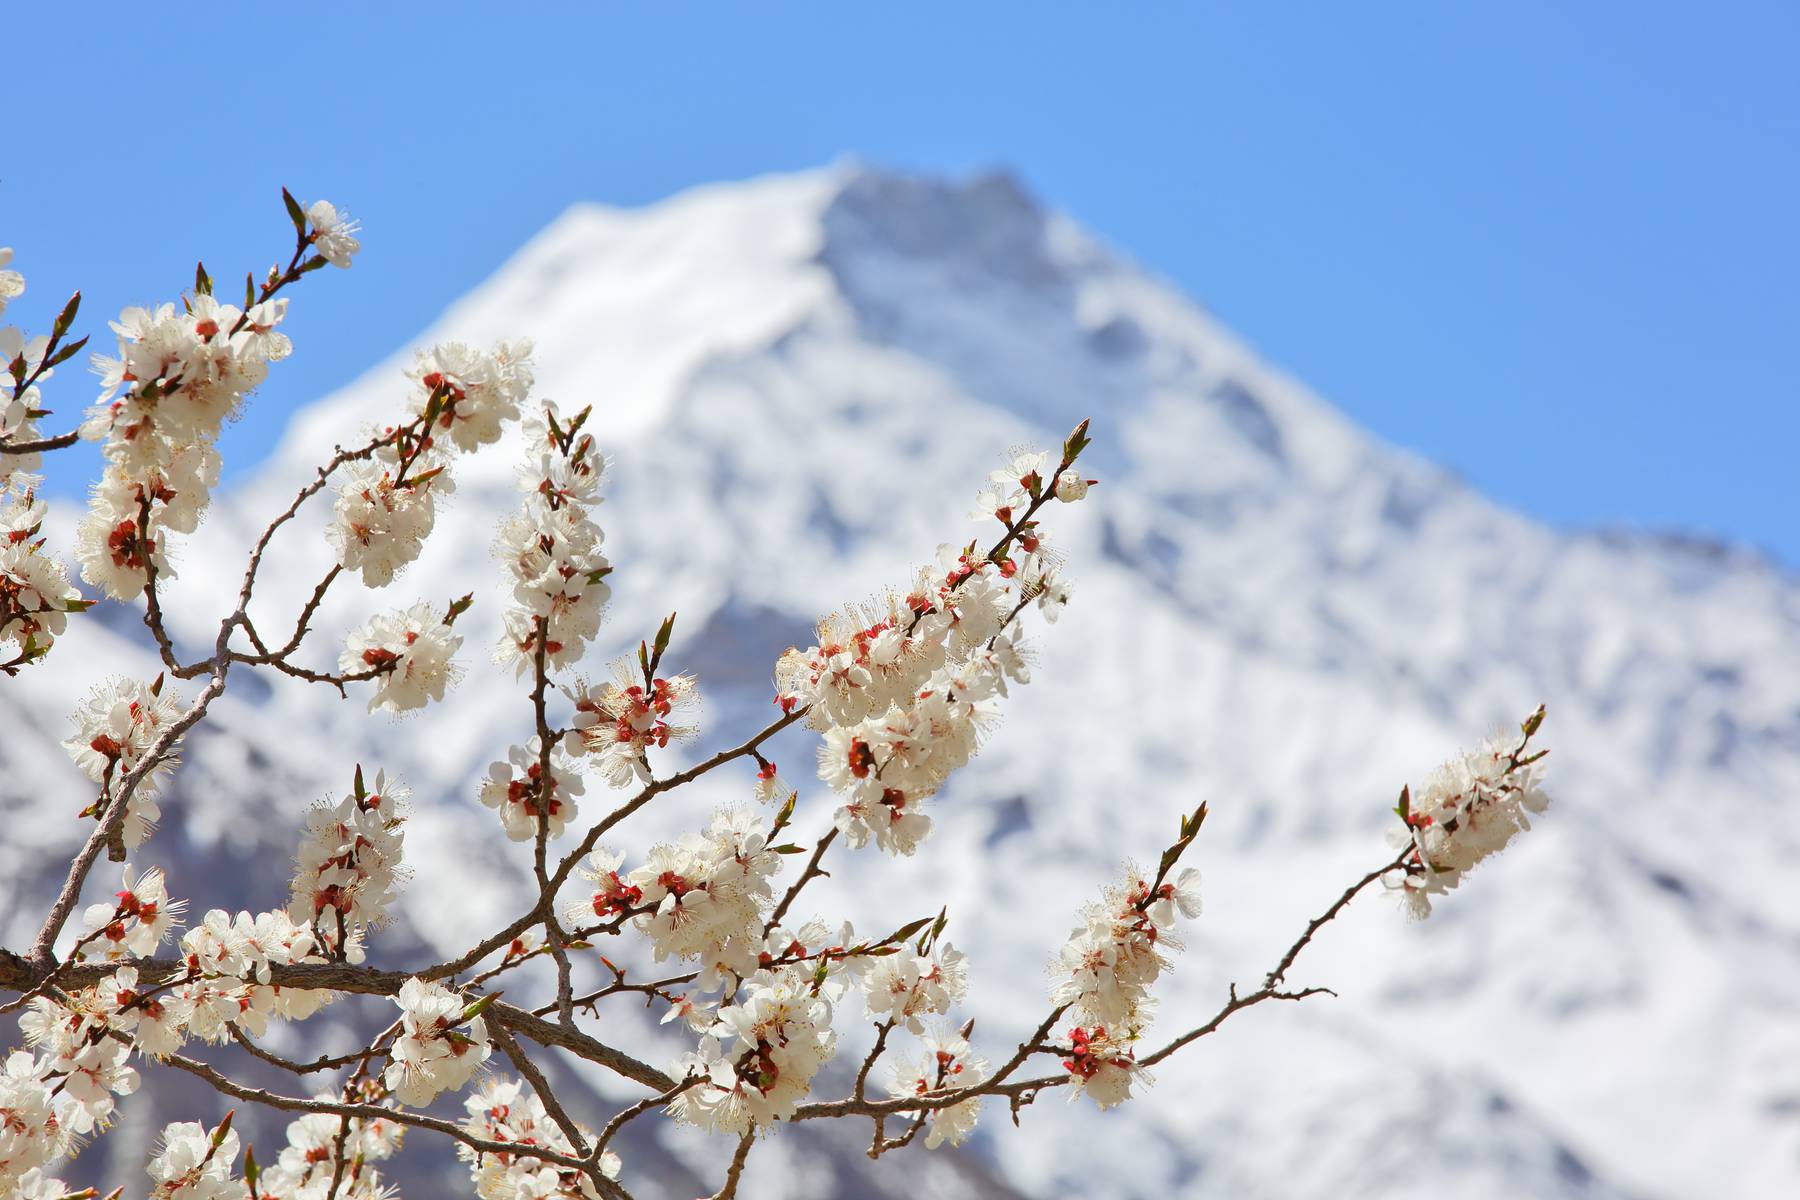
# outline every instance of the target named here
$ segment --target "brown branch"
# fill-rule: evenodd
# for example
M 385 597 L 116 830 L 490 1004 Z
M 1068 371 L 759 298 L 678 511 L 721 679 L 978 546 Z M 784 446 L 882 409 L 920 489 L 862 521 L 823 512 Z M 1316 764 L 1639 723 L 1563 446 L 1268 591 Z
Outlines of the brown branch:
M 608 1121 L 596 1140 L 592 1154 L 597 1161 L 609 1143 L 625 1124 L 648 1111 L 666 1105 L 681 1093 L 703 1081 L 701 1076 L 686 1076 L 661 1093 L 643 1099 L 623 1109 Z
M 471 1134 L 450 1121 L 404 1110 L 376 1105 L 301 1099 L 239 1084 L 205 1063 L 176 1053 L 161 1061 L 203 1080 L 222 1094 L 279 1110 L 304 1113 L 322 1113 L 367 1121 L 383 1120 L 430 1130 L 457 1140 L 480 1152 L 531 1157 L 579 1171 L 584 1167 L 582 1160 L 527 1143 L 494 1141 Z
M 21 455 L 62 449 L 76 444 L 80 439 L 79 430 L 73 430 L 64 434 L 28 441 L 0 442 L 0 455 Z
M 805 886 L 814 878 L 827 874 L 820 865 L 827 850 L 840 832 L 835 825 L 820 838 L 803 872 L 790 887 L 765 923 L 765 934 L 780 922 Z
M 565 855 L 550 878 L 548 892 L 551 897 L 558 893 L 583 857 L 590 852 L 604 834 L 658 794 L 686 784 L 727 762 L 753 754 L 764 741 L 802 718 L 808 710 L 801 708 L 776 720 L 742 744 L 720 752 L 687 770 L 646 785 L 629 801 L 615 809 L 589 829 L 581 844 Z M 455 959 L 431 967 L 420 973 L 420 978 L 431 980 L 449 977 L 469 968 L 495 950 L 512 942 L 518 935 L 541 921 L 541 910 L 548 901 L 541 892 L 537 903 L 531 910 Z
M 709 1200 L 731 1200 L 736 1194 L 747 1159 L 755 1139 L 755 1128 L 741 1136 L 727 1171 L 725 1183 Z
M 493 1039 L 533 1088 L 548 1113 L 576 1152 L 586 1158 L 590 1157 L 588 1145 L 581 1131 L 557 1098 L 543 1073 L 518 1043 L 515 1037 L 502 1025 L 496 1024 L 491 1031 Z M 586 1170 L 590 1177 L 598 1175 L 596 1167 Z

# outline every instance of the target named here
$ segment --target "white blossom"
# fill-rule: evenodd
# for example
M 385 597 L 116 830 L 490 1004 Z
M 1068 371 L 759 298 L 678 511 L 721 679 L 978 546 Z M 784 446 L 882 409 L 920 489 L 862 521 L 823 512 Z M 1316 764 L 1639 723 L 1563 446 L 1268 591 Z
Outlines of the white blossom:
M 465 1132 L 484 1139 L 573 1156 L 578 1154 L 560 1127 L 549 1116 L 541 1100 L 514 1080 L 490 1078 L 465 1103 L 466 1118 L 461 1124 Z M 600 1194 L 587 1174 L 523 1153 L 478 1153 L 460 1142 L 457 1154 L 468 1164 L 476 1195 L 483 1200 L 597 1200 Z M 617 1155 L 606 1150 L 598 1163 L 601 1175 L 616 1180 L 621 1166 Z M 592 1143 L 592 1131 L 576 1126 L 584 1140 Z
M 599 685 L 579 683 L 570 696 L 576 709 L 565 744 L 571 754 L 586 755 L 612 787 L 622 787 L 650 780 L 647 751 L 691 736 L 695 729 L 680 718 L 697 704 L 695 684 L 691 676 L 656 677 L 647 688 L 640 677 L 633 679 L 630 666 L 620 665 L 617 681 Z
M 462 642 L 441 613 L 423 601 L 404 610 L 378 615 L 349 635 L 339 666 L 346 675 L 377 670 L 375 690 L 369 701 L 369 711 L 407 712 L 421 708 L 429 701 L 441 701 L 446 688 L 458 678 L 459 670 L 451 658 Z
M 547 669 L 557 670 L 576 662 L 598 630 L 610 590 L 604 581 L 612 567 L 600 549 L 604 536 L 588 510 L 599 502 L 596 491 L 605 463 L 590 435 L 576 431 L 576 422 L 547 403 L 523 426 L 528 454 L 518 480 L 525 495 L 520 509 L 502 524 L 494 549 L 511 577 L 513 603 L 504 616 L 506 632 L 496 652 L 497 661 L 513 665 L 520 675 L 532 671 L 541 647 Z
M 1057 499 L 1067 504 L 1083 499 L 1086 495 L 1089 487 L 1094 481 L 1085 479 L 1080 473 L 1072 469 L 1067 469 L 1060 473 L 1055 480 L 1054 491 Z
M 1071 1055 L 1062 1062 L 1073 1086 L 1071 1102 L 1079 1095 L 1092 1099 L 1101 1110 L 1117 1106 L 1130 1097 L 1133 1086 L 1152 1082 L 1149 1072 L 1136 1062 L 1128 1037 L 1122 1037 L 1113 1029 L 1102 1024 L 1089 1028 L 1076 1027 L 1070 1031 Z
M 305 213 L 310 232 L 307 237 L 316 251 L 332 265 L 339 268 L 351 267 L 353 256 L 361 250 L 360 240 L 355 236 L 360 230 L 360 222 L 351 219 L 347 211 L 340 210 L 329 201 L 319 199 L 308 207 Z
M 459 342 L 441 343 L 419 353 L 407 376 L 415 382 L 415 391 L 409 403 L 415 414 L 422 416 L 434 395 L 440 401 L 431 436 L 445 436 L 457 448 L 468 453 L 498 440 L 505 422 L 518 419 L 520 406 L 535 380 L 530 341 L 498 342 L 491 351 L 480 351 Z
M 461 1089 L 492 1053 L 484 1019 L 478 1015 L 464 1022 L 465 1001 L 456 993 L 442 985 L 411 978 L 403 984 L 395 1002 L 401 1009 L 401 1031 L 394 1043 L 389 1066 L 385 1069 L 384 1082 L 400 1103 L 415 1107 L 426 1105 L 441 1091 Z
M 1419 920 L 1430 914 L 1432 898 L 1455 889 L 1471 869 L 1506 847 L 1517 834 L 1529 828 L 1530 816 L 1544 812 L 1550 800 L 1542 787 L 1541 754 L 1524 754 L 1542 710 L 1526 723 L 1524 740 L 1495 737 L 1445 763 L 1416 795 L 1406 792 L 1399 810 L 1406 829 L 1390 833 L 1391 845 L 1412 848 L 1406 862 L 1383 877 L 1383 884 L 1399 896 L 1408 915 Z
M 122 883 L 112 902 L 91 904 L 83 912 L 83 923 L 87 932 L 98 935 L 85 949 L 84 956 L 97 955 L 106 961 L 118 961 L 128 956 L 142 958 L 152 956 L 177 922 L 186 905 L 186 901 L 169 899 L 163 872 L 155 867 L 138 874 L 133 866 L 124 867 Z
M 540 740 L 534 736 L 526 745 L 511 747 L 507 760 L 491 763 L 480 789 L 480 798 L 486 806 L 497 809 L 508 837 L 515 841 L 529 841 L 537 836 L 540 825 L 547 826 L 549 838 L 558 837 L 576 813 L 575 797 L 583 794 L 584 782 L 559 744 L 552 747 L 548 758 L 548 776 L 543 775 Z
M 653 846 L 644 864 L 625 878 L 638 898 L 633 905 L 654 906 L 654 911 L 634 917 L 635 926 L 649 937 L 656 958 L 730 958 L 740 976 L 754 970 L 762 939 L 762 914 L 772 901 L 772 879 L 780 870 L 780 855 L 769 849 L 759 821 L 745 810 L 725 809 L 716 814 L 701 835 L 689 835 L 676 843 Z
M 925 1033 L 921 1039 L 925 1053 L 922 1060 L 900 1060 L 894 1067 L 889 1092 L 896 1099 L 919 1098 L 972 1087 L 986 1081 L 989 1069 L 988 1061 L 972 1053 L 968 1041 L 955 1031 L 933 1030 Z M 982 1099 L 979 1095 L 945 1107 L 926 1109 L 926 1148 L 933 1149 L 945 1143 L 955 1146 L 962 1144 L 972 1133 L 978 1121 Z
M 913 952 L 910 947 L 901 947 L 899 952 L 873 958 L 861 973 L 860 983 L 870 1018 L 891 1020 L 922 1036 L 925 1031 L 923 1015 L 948 1013 L 953 1003 L 963 998 L 967 989 L 967 958 L 947 943 L 940 943 L 923 954 Z
M 181 714 L 181 706 L 160 677 L 148 684 L 121 678 L 108 681 L 88 696 L 74 714 L 76 732 L 63 743 L 77 767 L 106 792 L 145 764 L 151 749 Z M 160 777 L 173 769 L 177 757 L 172 745 L 141 778 L 131 797 L 123 827 L 124 842 L 131 849 L 143 843 L 161 813 L 154 796 Z
M 7 304 L 25 292 L 26 288 L 24 277 L 18 272 L 9 268 L 15 252 L 12 247 L 0 247 L 0 313 L 4 313 Z
M 341 567 L 361 574 L 365 586 L 382 587 L 391 582 L 396 572 L 417 557 L 434 524 L 437 498 L 454 490 L 453 480 L 440 468 L 411 472 L 402 477 L 382 463 L 369 461 L 347 463 L 327 535 Z
M 400 1147 L 405 1127 L 395 1120 L 352 1118 L 345 1124 L 340 1117 L 327 1113 L 307 1113 L 290 1122 L 286 1131 L 287 1142 L 275 1163 L 264 1170 L 259 1186 L 271 1200 L 326 1200 L 335 1178 L 340 1200 L 389 1200 L 395 1194 L 384 1185 L 373 1163 L 392 1157 Z M 343 1097 L 327 1091 L 314 1099 L 339 1103 Z
M 401 878 L 408 789 L 378 772 L 372 791 L 363 787 L 360 771 L 351 794 L 338 801 L 319 804 L 308 814 L 307 829 L 299 848 L 288 913 L 294 922 L 310 925 L 323 950 L 335 954 L 341 925 L 349 931 L 381 924 L 394 900 Z
M 191 1006 L 185 995 L 170 991 L 155 992 L 140 984 L 138 969 L 130 965 L 122 967 L 96 985 L 95 999 L 110 1029 L 127 1034 L 134 1049 L 150 1057 L 161 1059 L 175 1052 L 185 1040 L 187 1024 L 191 1015 Z
M 15 470 L 0 477 L 0 645 L 10 641 L 23 650 L 28 641 L 46 649 L 64 632 L 68 612 L 77 610 L 83 597 L 71 584 L 65 565 L 46 551 L 44 539 L 39 536 L 48 506 L 35 495 L 38 478 Z M 7 433 L 0 424 L 0 439 Z M 15 456 L 0 456 L 9 461 Z M 0 463 L 1 472 L 8 463 Z
M 0 1193 L 10 1188 L 24 1189 L 35 1174 L 41 1182 L 40 1168 L 46 1168 L 71 1151 L 69 1133 L 58 1117 L 52 1082 L 46 1078 L 49 1065 L 26 1050 L 12 1050 L 0 1066 Z
M 739 1002 L 721 1007 L 716 1024 L 694 1053 L 679 1060 L 672 1071 L 678 1078 L 694 1074 L 704 1081 L 680 1093 L 668 1107 L 674 1117 L 705 1129 L 738 1134 L 790 1117 L 809 1091 L 814 1076 L 836 1049 L 829 1001 L 812 991 L 810 970 L 799 966 L 759 972 L 744 981 Z
M 146 1167 L 156 1185 L 153 1194 L 154 1200 L 238 1200 L 245 1186 L 231 1176 L 238 1152 L 239 1140 L 236 1132 L 227 1128 L 217 1136 L 196 1122 L 178 1122 L 163 1127 L 160 1148 Z

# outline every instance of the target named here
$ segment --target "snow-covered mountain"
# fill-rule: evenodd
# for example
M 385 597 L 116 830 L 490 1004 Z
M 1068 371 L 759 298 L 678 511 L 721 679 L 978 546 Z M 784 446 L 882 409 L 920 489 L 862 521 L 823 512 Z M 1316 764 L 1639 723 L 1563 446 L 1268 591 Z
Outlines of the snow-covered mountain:
M 1083 415 L 1094 418 L 1090 500 L 1051 513 L 1077 592 L 991 742 L 938 804 L 939 831 L 915 861 L 860 857 L 815 898 L 873 927 L 948 904 L 953 938 L 973 955 L 976 1040 L 999 1059 L 1044 1009 L 1045 962 L 1080 904 L 1125 856 L 1154 856 L 1183 808 L 1207 798 L 1213 815 L 1196 848 L 1209 905 L 1164 989 L 1157 1033 L 1182 1030 L 1216 1009 L 1230 982 L 1259 980 L 1311 915 L 1383 858 L 1391 797 L 1459 745 L 1546 702 L 1555 804 L 1538 828 L 1415 926 L 1377 896 L 1358 901 L 1304 958 L 1294 982 L 1329 984 L 1341 996 L 1251 1010 L 1159 1069 L 1157 1088 L 1116 1115 L 1046 1097 L 1012 1130 L 996 1107 L 975 1153 L 866 1162 L 856 1132 L 790 1129 L 751 1162 L 751 1194 L 1271 1197 L 1768 1197 L 1800 1195 L 1800 637 L 1800 581 L 1752 555 L 1658 538 L 1560 534 L 1493 505 L 1443 471 L 1376 441 L 1256 355 L 1195 305 L 996 174 L 957 183 L 848 167 L 697 190 L 643 211 L 574 208 L 441 319 L 423 340 L 536 338 L 541 393 L 595 408 L 594 429 L 613 462 L 602 519 L 617 570 L 605 641 L 616 654 L 678 611 L 675 662 L 698 672 L 708 704 L 700 747 L 732 743 L 767 720 L 770 664 L 824 612 L 902 581 L 943 542 L 969 538 L 972 493 L 1009 445 L 1054 445 Z M 456 495 L 424 557 L 381 596 L 340 588 L 321 615 L 322 646 L 373 607 L 475 592 L 464 681 L 444 706 L 397 725 L 293 680 L 237 676 L 208 733 L 193 738 L 162 831 L 146 851 L 199 906 L 278 903 L 302 811 L 361 762 L 406 776 L 416 793 L 404 921 L 378 936 L 373 957 L 399 966 L 462 950 L 474 929 L 517 911 L 530 864 L 474 799 L 471 778 L 530 730 L 524 690 L 482 660 L 500 614 L 488 543 L 514 498 L 507 454 L 458 462 Z M 155 673 L 134 612 L 103 604 L 40 669 L 1 685 L 4 938 L 14 947 L 78 833 L 84 789 L 57 744 L 75 699 L 104 673 Z M 192 539 L 169 609 L 196 647 L 236 582 L 242 550 L 327 454 L 399 404 L 406 352 L 297 415 L 279 452 Z M 329 560 L 316 513 L 278 544 L 258 623 L 281 627 Z M 625 1159 L 679 1197 L 703 1190 L 718 1149 L 678 1137 L 630 1146 Z M 215 1112 L 205 1095 L 179 1087 L 129 1104 L 105 1176 L 154 1123 Z M 748 772 L 646 810 L 633 843 L 695 826 L 711 801 L 743 796 Z M 809 778 L 810 740 L 793 731 L 775 755 L 795 783 Z M 631 1034 L 649 1058 L 673 1056 L 679 1036 L 647 1025 Z M 1496 428 L 1486 452 L 1528 456 L 1535 433 Z M 805 822 L 821 828 L 829 805 L 819 785 L 802 789 Z M 331 303 L 310 280 L 297 303 Z

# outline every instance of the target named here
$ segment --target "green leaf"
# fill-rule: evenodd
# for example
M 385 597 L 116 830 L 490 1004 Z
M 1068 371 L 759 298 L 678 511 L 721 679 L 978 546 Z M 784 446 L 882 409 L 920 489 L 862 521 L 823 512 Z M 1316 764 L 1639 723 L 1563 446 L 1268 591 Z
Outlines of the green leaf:
M 197 263 L 195 275 L 195 293 L 201 295 L 213 295 L 213 282 L 206 270 L 202 261 Z
M 72 325 L 80 306 L 81 294 L 78 290 L 71 297 L 59 314 L 54 323 L 52 336 L 53 340 L 59 340 L 68 330 Z
M 466 1007 L 458 1019 L 457 1025 L 470 1021 L 479 1016 L 504 994 L 497 991 L 483 996 Z
M 360 763 L 355 766 L 353 785 L 353 796 L 360 803 L 367 795 L 362 768 Z
M 48 361 L 47 365 L 52 368 L 61 364 L 71 358 L 83 349 L 88 342 L 88 337 L 84 337 L 74 342 L 60 348 Z
M 676 613 L 671 613 L 664 621 L 658 631 L 653 646 L 654 656 L 659 659 L 670 643 L 673 628 L 676 617 Z
M 932 922 L 935 918 L 928 916 L 909 923 L 894 933 L 888 940 L 897 943 L 905 942 Z
M 1071 433 L 1064 443 L 1063 458 L 1063 467 L 1065 468 L 1073 463 L 1090 442 L 1087 433 L 1089 426 L 1089 419 L 1084 419 Z
M 456 619 L 472 606 L 473 598 L 472 592 L 454 600 L 449 605 L 443 623 L 447 625 L 453 625 Z
M 1393 810 L 1403 822 L 1408 822 L 1410 815 L 1410 785 L 1404 785 L 1398 800 Z
M 95 606 L 98 600 L 78 598 L 73 600 L 65 601 L 63 611 L 70 613 L 84 612 Z
M 785 843 L 769 848 L 772 852 L 780 854 L 798 854 L 806 852 L 804 847 L 791 843 Z
M 304 211 L 288 189 L 284 187 L 282 193 L 284 205 L 298 235 L 305 238 L 307 230 L 307 221 Z

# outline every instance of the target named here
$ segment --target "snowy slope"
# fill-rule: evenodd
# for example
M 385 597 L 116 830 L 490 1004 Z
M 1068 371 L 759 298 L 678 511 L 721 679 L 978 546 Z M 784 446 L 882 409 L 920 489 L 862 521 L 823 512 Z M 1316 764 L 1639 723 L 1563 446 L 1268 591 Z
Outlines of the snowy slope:
M 1075 600 L 991 743 L 941 802 L 939 832 L 919 861 L 856 860 L 856 888 L 826 880 L 817 897 L 869 921 L 949 904 L 958 943 L 972 951 L 977 1040 L 998 1058 L 1043 1006 L 1043 963 L 1082 898 L 1127 855 L 1154 855 L 1180 809 L 1207 798 L 1214 813 L 1198 847 L 1209 907 L 1163 996 L 1159 1033 L 1180 1030 L 1216 1009 L 1230 981 L 1260 978 L 1310 915 L 1381 858 L 1391 796 L 1462 742 L 1547 702 L 1556 804 L 1540 828 L 1415 927 L 1377 897 L 1359 902 L 1305 958 L 1295 982 L 1330 984 L 1343 997 L 1251 1011 L 1162 1068 L 1152 1099 L 1105 1118 L 1050 1097 L 980 1146 L 1000 1175 L 1027 1196 L 1791 1196 L 1800 1190 L 1800 790 L 1800 583 L 1750 555 L 1668 540 L 1558 534 L 1492 505 L 1438 469 L 1374 441 L 1172 291 L 996 175 L 957 183 L 844 168 L 696 191 L 642 212 L 572 209 L 445 316 L 425 340 L 534 336 L 542 393 L 596 406 L 596 431 L 614 464 L 602 521 L 618 571 L 605 640 L 618 653 L 677 610 L 677 662 L 698 671 L 709 701 L 702 747 L 730 742 L 766 721 L 769 665 L 822 612 L 900 581 L 942 541 L 968 538 L 972 490 L 1008 445 L 1051 444 L 1084 415 L 1096 422 L 1091 499 L 1051 513 L 1078 582 Z M 513 495 L 504 453 L 457 464 L 457 495 L 425 557 L 378 598 L 343 588 L 321 616 L 328 634 L 380 606 L 477 590 L 465 680 L 442 710 L 397 726 L 293 681 L 237 680 L 212 734 L 193 742 L 173 821 L 150 850 L 202 904 L 277 900 L 299 813 L 358 760 L 404 774 L 419 794 L 410 845 L 420 874 L 376 955 L 398 964 L 462 948 L 473 925 L 515 910 L 529 865 L 473 800 L 470 779 L 530 727 L 523 691 L 481 660 L 500 611 L 486 547 Z M 42 854 L 71 840 L 81 788 L 51 739 L 91 676 L 154 670 L 126 611 L 103 605 L 43 670 L 0 688 L 0 708 L 30 713 L 43 732 L 0 745 L 8 830 L 0 872 L 6 902 L 50 886 Z M 260 476 L 223 500 L 189 553 L 169 611 L 196 640 L 237 572 L 208 562 L 246 544 L 326 454 L 400 401 L 402 355 L 304 412 Z M 859 1163 L 856 1146 L 787 1136 L 750 1173 L 763 1195 L 842 1195 L 914 1178 L 901 1164 Z M 328 562 L 315 515 L 283 542 L 260 621 L 279 628 Z M 688 797 L 643 814 L 644 837 L 692 827 L 706 806 Z M 951 1160 L 941 1194 L 997 1194 L 979 1162 Z M 680 1140 L 635 1151 L 703 1166 L 708 1150 Z M 776 755 L 798 783 L 811 744 L 793 733 Z M 828 807 L 818 787 L 802 790 L 816 825 Z M 1488 453 L 1529 455 L 1502 430 Z M 710 795 L 738 799 L 748 781 L 734 776 Z M 670 1165 L 670 1195 L 695 1191 Z

